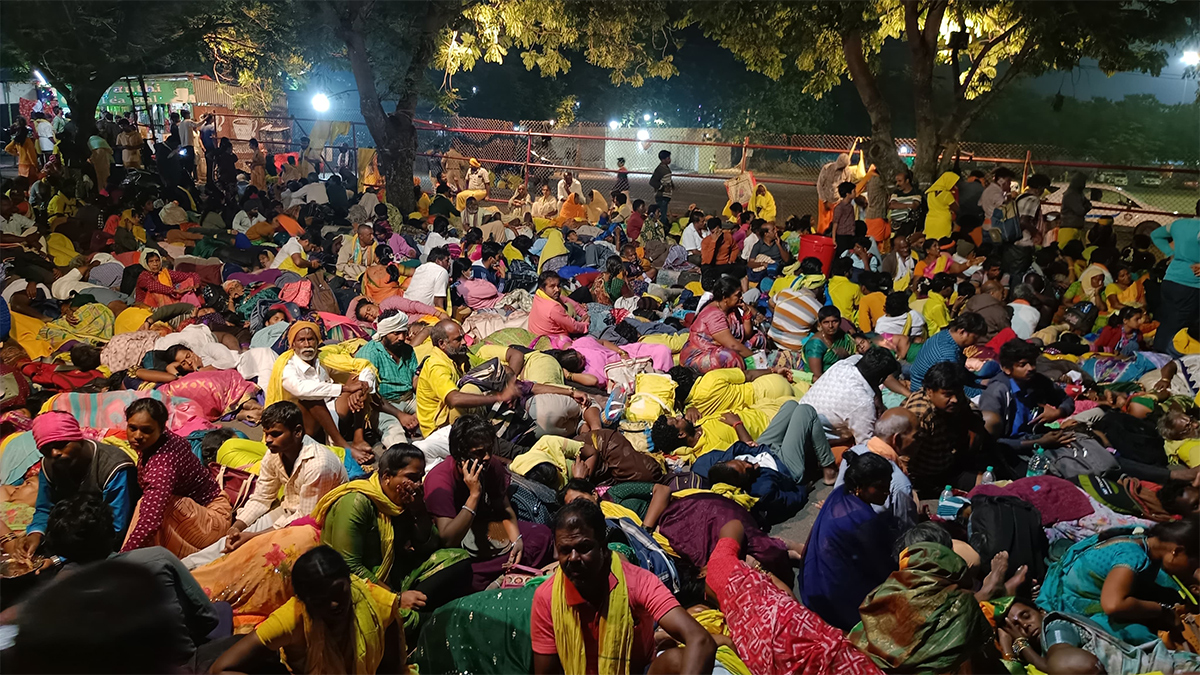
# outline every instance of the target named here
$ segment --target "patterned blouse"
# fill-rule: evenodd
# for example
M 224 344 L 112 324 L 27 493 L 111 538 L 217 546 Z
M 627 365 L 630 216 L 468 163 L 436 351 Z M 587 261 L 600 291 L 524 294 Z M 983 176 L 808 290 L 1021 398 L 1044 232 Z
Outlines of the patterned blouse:
M 148 545 L 163 523 L 170 498 L 174 496 L 189 498 L 201 505 L 207 505 L 222 496 L 221 489 L 197 456 L 192 452 L 190 444 L 183 438 L 169 431 L 163 431 L 157 449 L 143 452 L 138 464 L 138 482 L 142 492 L 138 519 L 122 550 L 131 551 Z

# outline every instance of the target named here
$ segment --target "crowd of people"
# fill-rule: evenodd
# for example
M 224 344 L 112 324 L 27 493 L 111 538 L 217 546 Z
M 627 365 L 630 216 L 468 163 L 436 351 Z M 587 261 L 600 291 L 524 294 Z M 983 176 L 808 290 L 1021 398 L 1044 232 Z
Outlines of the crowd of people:
M 4 178 L 0 209 L 0 378 L 3 580 L 0 651 L 13 672 L 582 673 L 843 673 L 922 672 L 1170 673 L 1200 671 L 1200 415 L 1200 218 L 1132 234 L 1090 214 L 1085 176 L 1072 178 L 1058 210 L 1045 209 L 1048 176 L 945 172 L 923 190 L 910 171 L 858 174 L 844 154 L 820 170 L 817 214 L 783 214 L 764 183 L 714 215 L 674 203 L 670 152 L 663 150 L 647 186 L 655 200 L 633 199 L 624 160 L 607 196 L 572 176 L 502 194 L 485 162 L 451 151 L 431 185 L 360 186 L 351 161 L 323 162 L 311 147 L 280 166 L 253 140 L 248 161 L 182 111 L 162 142 L 146 143 L 135 121 L 100 118 L 95 136 L 28 148 L 42 133 L 19 122 L 8 150 L 20 160 L 20 176 Z M 779 533 L 806 508 L 816 516 L 806 540 L 788 540 Z M 188 149 L 205 148 L 205 171 Z

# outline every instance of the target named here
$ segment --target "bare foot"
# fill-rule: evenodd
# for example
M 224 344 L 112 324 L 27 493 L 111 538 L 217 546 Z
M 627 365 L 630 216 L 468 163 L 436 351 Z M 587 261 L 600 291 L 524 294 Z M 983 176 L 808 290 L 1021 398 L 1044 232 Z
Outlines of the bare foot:
M 1004 583 L 1005 593 L 1006 596 L 1015 596 L 1019 587 L 1025 582 L 1028 569 L 1026 565 L 1019 566 L 1014 575 Z
M 1001 551 L 994 556 L 991 562 L 991 569 L 988 575 L 983 580 L 980 590 L 976 593 L 976 597 L 986 600 L 991 599 L 997 590 L 1002 587 L 1007 575 L 1008 565 L 1008 555 L 1007 551 Z
M 838 468 L 835 464 L 830 466 L 823 467 L 823 481 L 825 485 L 831 486 L 835 484 L 838 474 Z

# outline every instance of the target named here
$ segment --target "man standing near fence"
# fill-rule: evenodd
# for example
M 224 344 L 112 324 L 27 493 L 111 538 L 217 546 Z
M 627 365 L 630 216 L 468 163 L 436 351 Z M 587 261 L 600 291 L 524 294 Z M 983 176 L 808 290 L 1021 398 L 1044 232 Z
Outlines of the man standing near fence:
M 658 207 L 658 217 L 666 229 L 670 228 L 668 213 L 668 207 L 673 195 L 673 180 L 670 166 L 671 154 L 669 150 L 661 150 L 659 154 L 660 163 L 656 168 L 649 180 L 650 187 L 655 190 L 656 203 Z
M 487 197 L 490 180 L 490 174 L 475 157 L 471 157 L 469 161 L 470 167 L 466 174 L 466 189 L 459 192 L 456 198 L 456 208 L 462 212 L 466 207 L 467 198 L 474 197 L 477 202 L 483 202 Z

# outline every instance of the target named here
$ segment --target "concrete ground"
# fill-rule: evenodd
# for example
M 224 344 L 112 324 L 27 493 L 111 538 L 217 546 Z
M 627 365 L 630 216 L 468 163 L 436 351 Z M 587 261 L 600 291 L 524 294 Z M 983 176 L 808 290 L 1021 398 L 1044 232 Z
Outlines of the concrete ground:
M 807 502 L 799 514 L 793 518 L 772 528 L 771 535 L 789 542 L 801 544 L 806 543 L 818 513 L 820 505 L 832 490 L 832 486 L 826 486 L 822 481 L 818 481 L 809 494 Z

